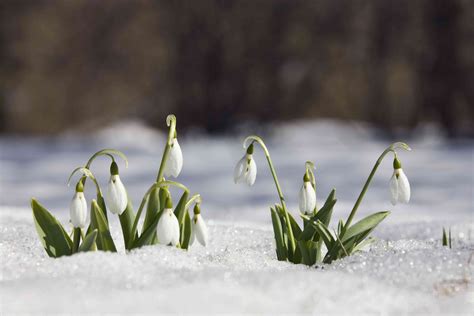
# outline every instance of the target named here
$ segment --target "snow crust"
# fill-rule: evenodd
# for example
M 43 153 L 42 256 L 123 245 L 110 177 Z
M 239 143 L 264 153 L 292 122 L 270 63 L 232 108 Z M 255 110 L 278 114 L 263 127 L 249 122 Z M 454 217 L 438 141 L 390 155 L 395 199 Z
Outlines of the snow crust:
M 283 314 L 357 314 L 394 315 L 473 314 L 474 224 L 474 145 L 470 140 L 454 144 L 443 141 L 430 130 L 415 139 L 406 140 L 414 148 L 411 153 L 400 152 L 401 161 L 412 186 L 412 199 L 409 205 L 390 206 L 388 182 L 392 172 L 391 157 L 383 162 L 357 216 L 359 218 L 374 211 L 391 210 L 392 214 L 374 231 L 378 241 L 365 251 L 328 265 L 309 267 L 276 261 L 268 206 L 278 200 L 263 154 L 256 147 L 255 156 L 259 171 L 254 188 L 233 185 L 232 174 L 234 165 L 243 154 L 241 136 L 210 137 L 191 135 L 179 139 L 184 155 L 184 166 L 179 181 L 203 196 L 202 214 L 209 226 L 210 242 L 206 249 L 197 243 L 187 252 L 163 246 L 150 246 L 127 253 L 86 253 L 58 259 L 49 259 L 37 240 L 28 200 L 33 195 L 64 223 L 68 223 L 68 207 L 75 186 L 67 187 L 65 183 L 71 169 L 85 163 L 91 153 L 104 147 L 114 147 L 128 154 L 130 165 L 127 170 L 121 163 L 121 177 L 136 205 L 155 178 L 165 139 L 163 135 L 136 122 L 123 122 L 83 138 L 72 133 L 58 138 L 30 138 L 0 137 L 0 251 L 1 261 L 0 294 L 2 314 L 35 313 L 47 314 L 60 313 L 94 314 L 181 313 L 204 314 L 220 313 Z M 389 142 L 376 138 L 377 131 L 362 125 L 350 125 L 329 121 L 317 121 L 281 125 L 265 138 L 275 164 L 289 206 L 297 217 L 297 195 L 302 181 L 305 160 L 315 161 L 318 186 L 318 203 L 322 204 L 332 187 L 336 187 L 338 200 L 333 221 L 346 218 L 373 164 Z M 108 161 L 104 158 L 91 168 L 105 189 L 108 176 Z M 454 239 L 453 250 L 440 245 L 442 226 L 451 227 Z M 119 221 L 109 215 L 116 247 L 123 249 Z M 86 188 L 86 197 L 90 200 L 94 194 L 91 187 Z

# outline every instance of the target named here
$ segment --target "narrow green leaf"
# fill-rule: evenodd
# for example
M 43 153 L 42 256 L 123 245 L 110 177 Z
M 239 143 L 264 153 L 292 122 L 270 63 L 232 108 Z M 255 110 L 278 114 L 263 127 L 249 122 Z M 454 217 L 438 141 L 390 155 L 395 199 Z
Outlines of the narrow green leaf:
M 155 217 L 146 230 L 141 234 L 139 238 L 135 240 L 135 242 L 131 245 L 131 249 L 141 247 L 146 245 L 150 245 L 153 239 L 153 238 L 156 234 L 156 228 L 160 219 L 162 212 L 155 214 Z
M 333 247 L 335 242 L 334 238 L 329 230 L 326 225 L 325 225 L 320 221 L 316 221 L 318 222 L 312 222 L 313 226 L 320 235 L 327 249 L 329 250 Z
M 448 246 L 448 242 L 447 235 L 445 228 L 443 227 L 442 241 L 442 245 L 444 246 Z
M 65 230 L 58 220 L 48 211 L 34 199 L 31 199 L 31 205 L 36 229 L 42 244 L 47 253 L 51 257 L 58 257 L 72 254 L 73 243 Z
M 451 232 L 451 228 L 449 228 L 448 239 L 449 248 L 451 249 L 452 247 L 452 241 Z
M 151 223 L 160 209 L 160 199 L 159 194 L 160 188 L 156 188 L 152 189 L 148 198 L 147 203 L 147 208 L 145 218 L 142 229 L 142 233 L 148 228 Z
M 117 251 L 109 230 L 108 222 L 96 200 L 94 199 L 91 204 L 91 230 L 98 229 L 98 234 L 96 240 L 97 247 L 99 250 L 115 252 Z
M 289 211 L 288 214 L 290 221 L 291 227 L 293 231 L 293 234 L 296 240 L 298 240 L 299 239 L 302 232 L 301 228 L 299 226 Z M 281 205 L 277 204 L 276 203 L 275 207 L 280 216 L 284 218 L 285 217 L 284 212 L 284 211 Z
M 285 261 L 287 258 L 287 249 L 285 243 L 283 234 L 282 225 L 279 217 L 274 208 L 270 208 L 273 227 L 274 235 L 276 243 L 276 247 L 277 259 L 280 261 Z
M 98 234 L 98 230 L 96 229 L 93 230 L 93 231 L 86 235 L 86 236 L 83 241 L 78 250 L 78 252 L 87 252 L 93 250 L 96 239 Z
M 133 208 L 130 198 L 128 198 L 127 206 L 123 213 L 119 215 L 120 225 L 121 223 L 122 232 L 124 240 L 125 247 L 128 251 L 130 248 L 130 243 L 133 225 L 136 216 L 134 211 Z M 136 231 L 135 234 L 134 239 L 136 239 L 138 234 Z
M 383 212 L 378 212 L 370 215 L 364 218 L 348 228 L 344 235 L 343 234 L 342 242 L 344 242 L 355 236 L 365 232 L 374 228 L 384 219 L 391 213 L 388 210 Z
M 297 243 L 297 245 L 300 251 L 302 259 L 301 258 L 301 263 L 302 263 L 309 266 L 311 265 L 311 259 L 309 254 L 307 245 L 308 241 L 299 240 Z
M 73 253 L 77 252 L 79 247 L 81 235 L 81 228 L 77 228 L 79 227 L 73 229 L 73 246 L 72 253 Z
M 175 216 L 176 216 L 181 227 L 184 221 L 185 213 L 186 213 L 185 206 L 189 196 L 189 194 L 186 190 L 182 195 L 174 211 Z
M 354 253 L 360 251 L 366 246 L 372 244 L 376 239 L 372 237 L 369 237 L 365 239 L 358 244 L 352 249 L 351 253 Z
M 181 230 L 180 231 L 180 245 L 182 249 L 188 249 L 192 231 L 192 220 L 190 216 L 188 211 L 186 211 L 184 217 L 183 225 Z

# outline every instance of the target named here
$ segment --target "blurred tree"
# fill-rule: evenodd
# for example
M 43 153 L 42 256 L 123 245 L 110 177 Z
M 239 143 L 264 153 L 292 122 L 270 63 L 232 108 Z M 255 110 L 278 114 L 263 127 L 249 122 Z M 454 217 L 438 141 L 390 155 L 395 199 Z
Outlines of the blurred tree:
M 407 0 L 319 1 L 287 0 L 265 1 L 210 0 L 194 1 L 111 0 L 97 1 L 22 0 L 0 2 L 0 97 L 0 130 L 19 133 L 56 133 L 69 128 L 90 129 L 118 119 L 138 117 L 158 127 L 167 113 L 174 112 L 180 117 L 180 127 L 201 126 L 210 132 L 221 132 L 246 121 L 261 122 L 298 118 L 323 117 L 370 121 L 392 134 L 401 126 L 412 129 L 420 122 L 431 120 L 440 122 L 449 135 L 461 134 L 461 130 L 473 131 L 474 43 L 474 1 L 464 0 Z

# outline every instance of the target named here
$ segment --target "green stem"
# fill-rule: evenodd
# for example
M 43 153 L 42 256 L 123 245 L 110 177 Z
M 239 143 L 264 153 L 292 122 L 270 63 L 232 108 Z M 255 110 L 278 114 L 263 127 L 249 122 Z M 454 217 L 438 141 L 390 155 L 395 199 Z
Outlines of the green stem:
M 155 182 L 159 182 L 162 181 L 165 166 L 168 159 L 170 147 L 172 143 L 172 141 L 176 131 L 176 119 L 175 115 L 171 114 L 167 117 L 166 121 L 167 125 L 169 128 L 169 132 L 167 142 L 165 146 L 157 177 Z
M 411 149 L 407 144 L 400 142 L 396 142 L 391 145 L 387 148 L 384 151 L 377 160 L 363 187 L 361 192 L 348 218 L 342 229 L 340 238 L 342 238 L 347 229 L 350 225 L 357 211 L 359 206 L 362 201 L 369 186 L 380 164 L 386 155 L 390 152 L 395 153 L 395 149 L 400 148 L 410 151 Z
M 199 202 L 200 204 L 201 198 L 200 194 L 196 194 L 194 195 L 189 199 L 185 205 L 185 210 L 188 209 L 191 204 L 195 201 Z
M 291 224 L 283 193 L 282 192 L 271 158 L 270 154 L 265 144 L 261 138 L 257 136 L 253 135 L 247 137 L 244 141 L 244 148 L 248 148 L 247 144 L 249 141 L 256 142 L 261 146 L 265 154 L 271 173 L 273 177 L 274 181 L 280 200 L 285 216 L 285 220 L 287 225 L 288 235 L 290 242 L 291 250 L 294 251 L 296 250 L 296 244 Z

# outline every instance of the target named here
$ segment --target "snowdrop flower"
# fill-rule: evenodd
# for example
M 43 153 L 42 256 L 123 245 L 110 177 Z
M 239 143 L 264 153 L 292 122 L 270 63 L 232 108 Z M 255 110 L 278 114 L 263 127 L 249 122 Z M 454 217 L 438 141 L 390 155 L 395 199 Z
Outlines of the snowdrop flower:
M 247 185 L 252 186 L 255 181 L 257 173 L 257 167 L 255 162 L 253 158 L 253 143 L 247 149 L 246 155 L 241 159 L 239 161 L 236 166 L 234 170 L 234 182 L 237 183 L 245 182 Z
M 208 242 L 208 230 L 206 225 L 200 213 L 200 207 L 198 203 L 197 203 L 194 208 L 194 216 L 192 222 L 192 228 L 190 241 L 190 245 L 194 244 L 193 243 L 196 238 L 202 246 L 206 246 Z
M 108 185 L 105 197 L 105 201 L 108 208 L 112 213 L 120 215 L 123 213 L 127 206 L 128 199 L 126 190 L 123 184 L 120 179 L 118 167 L 114 160 L 111 165 L 110 170 L 111 176 Z
M 405 203 L 409 203 L 411 193 L 410 186 L 408 179 L 405 174 L 402 168 L 399 160 L 396 157 L 393 164 L 394 168 L 394 172 L 390 180 L 391 202 L 394 206 L 398 202 Z
M 172 139 L 172 141 L 168 158 L 165 164 L 164 173 L 165 177 L 168 177 L 173 176 L 174 178 L 178 177 L 182 169 L 183 165 L 183 155 L 180 146 L 176 137 Z
M 179 245 L 180 233 L 179 222 L 172 209 L 172 203 L 170 198 L 168 198 L 166 203 L 166 208 L 164 209 L 157 226 L 157 234 L 158 240 L 160 244 L 168 245 L 170 244 L 174 246 Z
M 70 204 L 70 218 L 72 225 L 76 228 L 83 228 L 86 226 L 87 210 L 87 203 L 83 192 L 83 188 L 82 179 L 76 184 L 76 192 Z
M 309 214 L 313 213 L 313 212 L 316 207 L 316 193 L 315 189 L 310 181 L 310 179 L 308 173 L 306 172 L 303 179 L 303 184 L 299 192 L 299 208 L 301 212 L 305 214 Z

